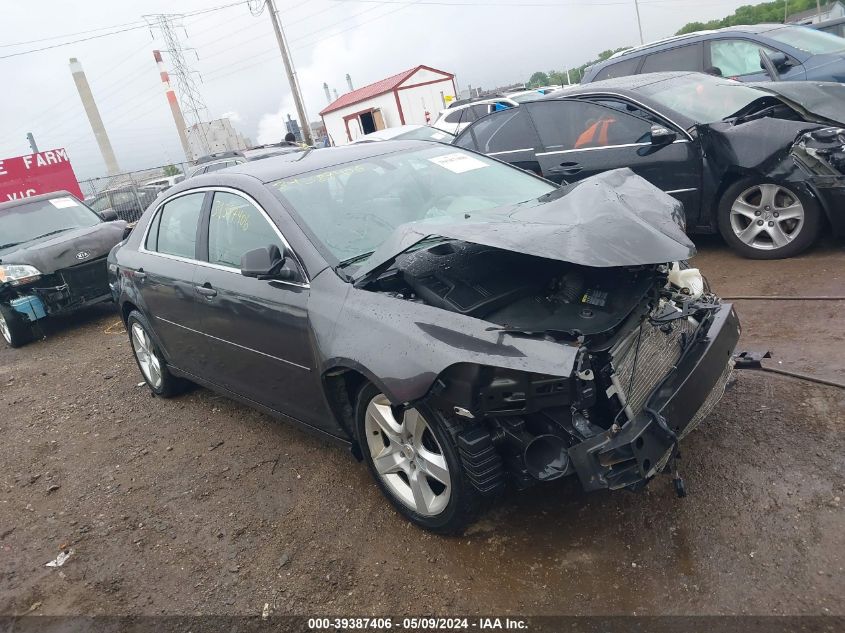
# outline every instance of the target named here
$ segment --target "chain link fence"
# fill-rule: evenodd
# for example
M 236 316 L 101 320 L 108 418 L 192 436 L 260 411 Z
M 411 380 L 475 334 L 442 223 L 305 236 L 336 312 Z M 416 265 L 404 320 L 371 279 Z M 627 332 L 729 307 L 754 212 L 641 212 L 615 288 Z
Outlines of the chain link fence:
M 107 209 L 113 209 L 121 219 L 134 223 L 162 191 L 183 180 L 193 167 L 188 163 L 177 163 L 137 171 L 121 173 L 116 175 L 79 181 L 80 187 L 85 197 L 85 203 L 99 213 Z

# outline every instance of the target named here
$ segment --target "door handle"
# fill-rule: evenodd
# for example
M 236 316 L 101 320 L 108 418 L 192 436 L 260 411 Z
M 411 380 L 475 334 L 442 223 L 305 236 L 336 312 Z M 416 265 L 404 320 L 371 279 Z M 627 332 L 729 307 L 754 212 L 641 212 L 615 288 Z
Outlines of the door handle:
M 147 276 L 142 267 L 136 271 L 134 271 L 133 276 L 135 279 L 140 280 L 144 280 Z
M 196 286 L 195 289 L 197 293 L 203 296 L 207 299 L 212 299 L 219 293 L 208 283 L 201 286 Z
M 559 173 L 566 175 L 573 175 L 577 174 L 583 170 L 579 163 L 575 162 L 564 162 L 560 164 Z

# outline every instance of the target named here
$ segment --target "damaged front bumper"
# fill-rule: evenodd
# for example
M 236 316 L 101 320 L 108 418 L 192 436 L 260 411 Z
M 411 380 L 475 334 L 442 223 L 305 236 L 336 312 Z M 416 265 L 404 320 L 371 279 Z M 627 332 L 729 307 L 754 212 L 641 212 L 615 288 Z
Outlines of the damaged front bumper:
M 723 304 L 714 312 L 707 328 L 689 344 L 674 367 L 649 397 L 643 410 L 625 424 L 589 438 L 569 449 L 570 460 L 585 490 L 633 488 L 649 480 L 666 466 L 676 447 L 676 442 L 696 427 L 712 410 L 723 394 L 733 366 L 731 357 L 738 341 L 741 329 L 738 318 L 731 304 Z

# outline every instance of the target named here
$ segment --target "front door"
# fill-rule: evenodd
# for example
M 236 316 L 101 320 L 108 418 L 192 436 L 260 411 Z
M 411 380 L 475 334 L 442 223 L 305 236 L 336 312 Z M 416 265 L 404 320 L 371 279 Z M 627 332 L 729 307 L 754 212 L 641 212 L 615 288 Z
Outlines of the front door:
M 240 274 L 241 256 L 247 252 L 273 244 L 286 249 L 283 237 L 268 217 L 251 199 L 231 191 L 215 191 L 208 216 L 206 263 L 198 265 L 194 291 L 199 298 L 202 327 L 209 349 L 204 375 L 224 388 L 270 408 L 326 430 L 332 430 L 333 417 L 326 407 L 310 340 L 307 313 L 309 290 L 304 274 L 288 250 L 289 265 L 297 269 L 295 279 L 283 281 L 249 278 Z
M 626 167 L 683 203 L 689 224 L 696 224 L 700 213 L 701 159 L 697 141 L 690 141 L 682 131 L 671 128 L 678 136 L 674 142 L 654 143 L 651 135 L 652 125 L 671 126 L 653 115 L 623 101 L 611 104 L 595 103 L 583 100 L 554 100 L 534 102 L 522 105 L 530 114 L 540 137 L 542 148 L 536 156 L 544 177 L 559 183 L 573 182 L 604 171 Z

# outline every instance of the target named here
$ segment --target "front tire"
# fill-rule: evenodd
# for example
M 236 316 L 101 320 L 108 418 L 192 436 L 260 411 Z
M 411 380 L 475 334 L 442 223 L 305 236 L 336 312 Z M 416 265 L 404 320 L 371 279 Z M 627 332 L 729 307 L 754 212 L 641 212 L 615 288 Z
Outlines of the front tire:
M 18 348 L 30 342 L 33 337 L 32 326 L 21 317 L 16 311 L 5 305 L 0 304 L 0 336 L 11 348 Z
M 483 498 L 467 479 L 455 442 L 456 425 L 438 411 L 426 406 L 403 410 L 390 404 L 387 398 L 373 385 L 367 385 L 359 394 L 356 410 L 356 434 L 365 461 L 381 491 L 399 512 L 417 526 L 439 534 L 460 534 L 477 516 L 483 506 Z
M 127 319 L 127 327 L 132 351 L 145 382 L 154 394 L 167 399 L 184 391 L 184 381 L 173 376 L 168 369 L 163 356 L 154 341 L 150 333 L 151 329 L 148 322 L 141 312 L 133 310 Z
M 718 210 L 718 223 L 720 232 L 729 246 L 743 257 L 754 259 L 777 259 L 795 256 L 813 244 L 819 233 L 821 222 L 821 213 L 817 202 L 807 194 L 800 192 L 792 185 L 776 183 L 770 180 L 757 178 L 746 178 L 735 183 L 727 189 L 720 202 Z

